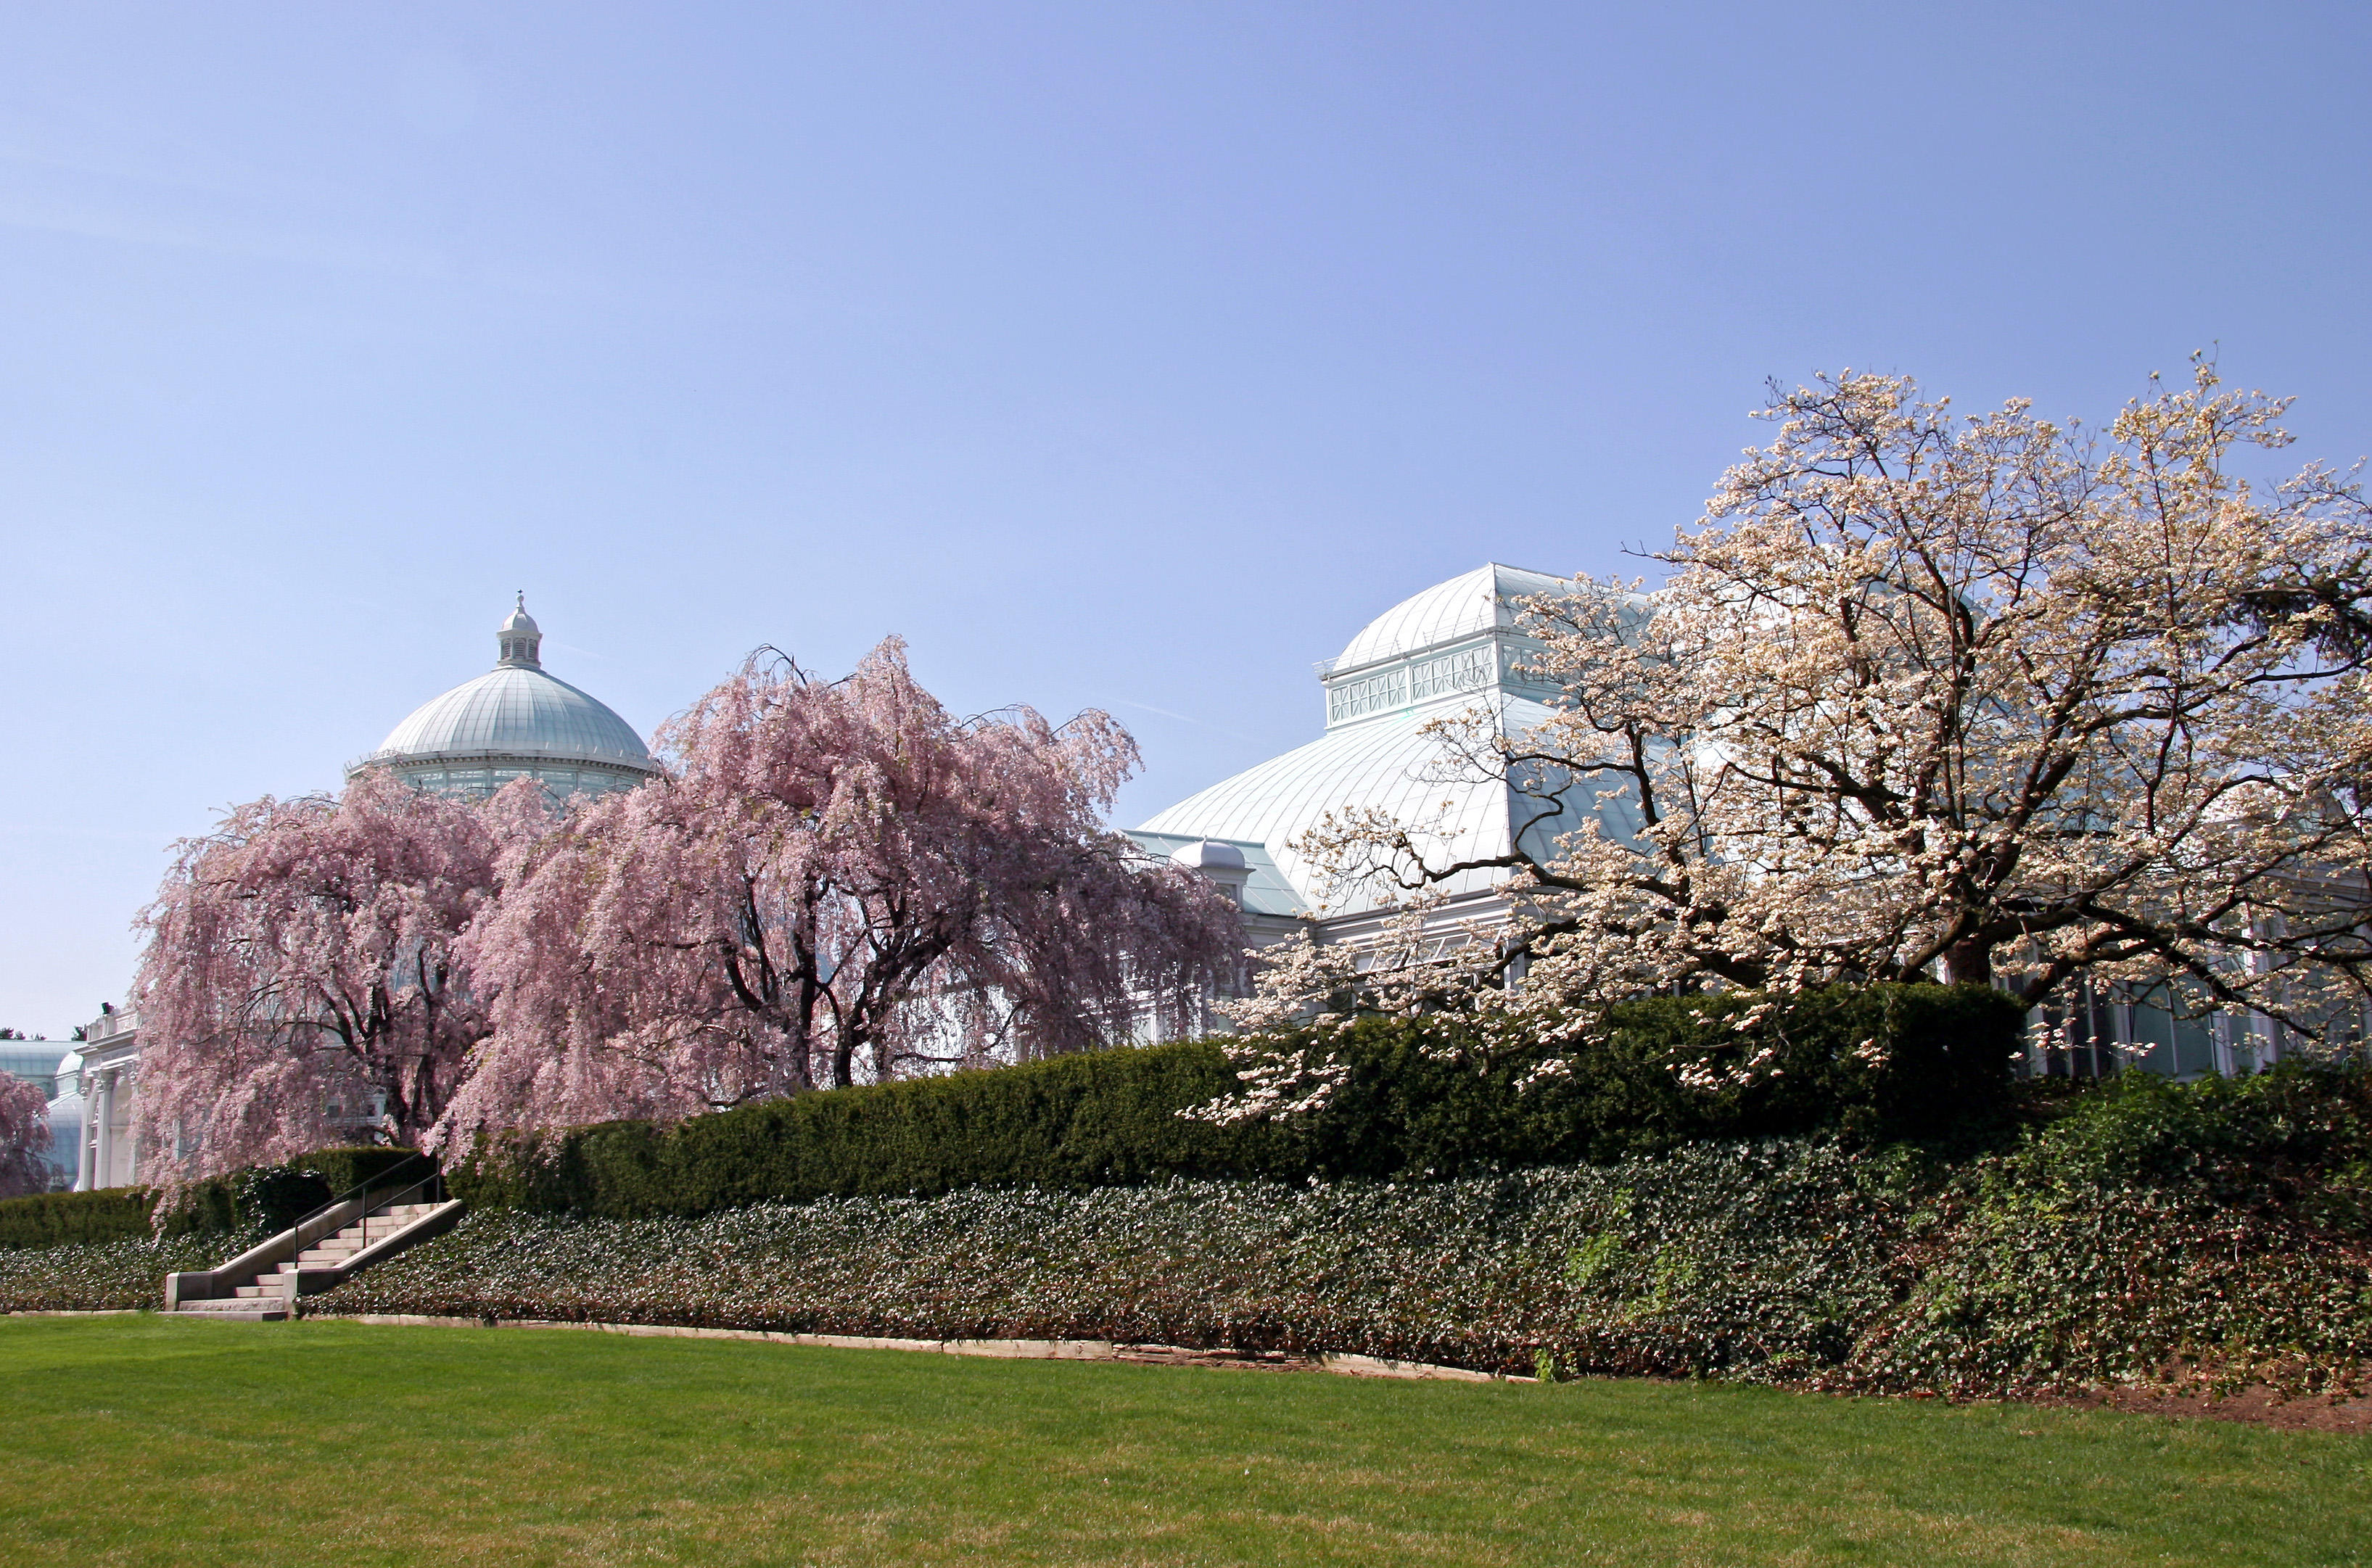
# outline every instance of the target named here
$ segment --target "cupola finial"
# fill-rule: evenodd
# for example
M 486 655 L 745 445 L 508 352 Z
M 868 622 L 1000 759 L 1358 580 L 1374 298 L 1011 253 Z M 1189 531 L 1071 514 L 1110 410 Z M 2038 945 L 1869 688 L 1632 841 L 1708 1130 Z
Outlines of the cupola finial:
M 515 610 L 498 631 L 499 666 L 540 668 L 541 629 L 524 610 L 524 591 L 518 590 Z

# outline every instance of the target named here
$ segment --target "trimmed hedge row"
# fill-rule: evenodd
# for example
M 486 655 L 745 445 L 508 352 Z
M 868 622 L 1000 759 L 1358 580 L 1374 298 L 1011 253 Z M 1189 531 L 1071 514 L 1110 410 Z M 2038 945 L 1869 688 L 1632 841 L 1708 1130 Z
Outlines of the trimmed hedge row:
M 158 1227 L 165 1236 L 192 1234 L 263 1236 L 274 1235 L 343 1193 L 413 1157 L 416 1151 L 378 1146 L 346 1146 L 309 1152 L 283 1165 L 249 1168 L 193 1184 Z
M 621 1121 L 497 1142 L 448 1173 L 451 1191 L 473 1206 L 629 1217 L 696 1214 L 762 1202 L 1015 1187 L 1079 1190 L 1175 1179 L 1431 1178 L 1630 1157 L 1707 1140 L 1834 1133 L 1855 1143 L 1984 1144 L 2007 1131 L 2015 1098 L 2011 1064 L 2024 1022 L 2017 1005 L 1989 989 L 1922 985 L 1841 988 L 1795 998 L 1750 1029 L 1732 1026 L 1759 998 L 1653 999 L 1618 1007 L 1603 1042 L 1483 1056 L 1452 1020 L 1366 1021 L 1338 1048 L 1352 1070 L 1321 1111 L 1228 1128 L 1179 1114 L 1235 1090 L 1236 1079 L 1221 1045 L 1209 1040 L 1064 1057 L 1026 1065 L 802 1096 L 663 1125 Z M 1774 1055 L 1750 1085 L 1708 1092 L 1682 1086 L 1676 1069 L 1689 1063 L 1738 1066 L 1768 1047 Z M 1554 1053 L 1569 1067 L 1526 1089 L 1517 1086 Z
M 2289 1071 L 2237 1084 L 2169 1085 L 2144 1074 L 2084 1097 L 2006 1151 L 1958 1161 L 1815 1139 L 1705 1143 L 1615 1163 L 1419 1182 L 1180 1181 L 1079 1192 L 973 1189 L 928 1198 L 860 1197 L 642 1220 L 492 1212 L 308 1303 L 308 1310 L 621 1321 L 918 1338 L 1081 1339 L 1407 1357 L 1494 1371 L 1713 1376 L 1832 1389 L 1990 1397 L 2200 1376 L 2212 1388 L 2261 1379 L 2295 1392 L 2359 1388 L 2372 1361 L 2372 1087 L 2363 1074 Z
M 193 1184 L 158 1224 L 154 1190 L 138 1187 L 39 1194 L 0 1202 L 0 1249 L 99 1245 L 152 1236 L 271 1236 L 343 1192 L 414 1156 L 408 1150 L 358 1145 L 313 1151 L 284 1165 L 242 1170 Z
M 150 1237 L 155 1193 L 145 1188 L 123 1188 L 76 1192 L 49 1192 L 0 1201 L 0 1248 L 38 1249 L 69 1245 L 92 1246 Z

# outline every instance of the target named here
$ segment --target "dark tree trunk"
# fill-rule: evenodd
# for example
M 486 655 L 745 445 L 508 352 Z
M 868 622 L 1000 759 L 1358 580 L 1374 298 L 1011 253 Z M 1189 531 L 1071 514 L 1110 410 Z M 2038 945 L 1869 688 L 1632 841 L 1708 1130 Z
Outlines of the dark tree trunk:
M 1972 937 L 1956 942 L 1947 948 L 1944 958 L 1946 982 L 1955 984 L 1968 983 L 1990 985 L 1994 978 L 1990 944 Z

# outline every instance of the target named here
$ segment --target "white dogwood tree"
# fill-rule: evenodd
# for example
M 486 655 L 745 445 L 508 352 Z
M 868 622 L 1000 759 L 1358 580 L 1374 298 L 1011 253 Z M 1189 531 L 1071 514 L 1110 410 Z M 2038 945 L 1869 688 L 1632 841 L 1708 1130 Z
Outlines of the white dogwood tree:
M 1643 994 L 1921 978 L 1997 983 L 2032 1005 L 2061 996 L 2078 976 L 2159 991 L 2196 1008 L 2255 1008 L 2313 1040 L 2356 1034 L 2372 977 L 2365 790 L 2372 777 L 2372 517 L 2350 477 L 2316 465 L 2271 485 L 2243 476 L 2244 453 L 2287 445 L 2280 400 L 2223 389 L 2203 363 L 2190 384 L 2130 404 L 2104 433 L 2039 420 L 2023 401 L 1962 419 L 1902 378 L 1849 374 L 1772 398 L 1776 437 L 1727 471 L 1700 523 L 1655 557 L 1669 574 L 1655 589 L 1585 577 L 1530 608 L 1555 716 L 1511 738 L 1482 716 L 1442 723 L 1444 772 L 1504 781 L 1562 836 L 1554 854 L 1506 855 L 1515 914 L 1444 954 L 1426 891 L 1477 864 L 1443 859 L 1425 822 L 1336 819 L 1303 846 L 1338 876 L 1389 885 L 1408 909 L 1395 934 L 1364 951 L 1298 945 L 1273 961 L 1240 1019 L 1253 1028 L 1452 1006 L 1529 1037 L 1583 1028 L 1610 1003 Z M 1268 1064 L 1272 1104 L 1323 1079 L 1323 1051 Z

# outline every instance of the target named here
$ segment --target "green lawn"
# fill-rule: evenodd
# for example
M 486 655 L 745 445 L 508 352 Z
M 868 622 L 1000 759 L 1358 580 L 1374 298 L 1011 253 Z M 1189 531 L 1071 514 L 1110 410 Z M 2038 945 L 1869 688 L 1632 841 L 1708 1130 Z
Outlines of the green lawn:
M 8 1419 L 0 1446 L 0 1561 L 17 1568 L 48 1563 L 445 1565 L 460 1562 L 938 1563 L 2317 1563 L 2372 1562 L 2372 1440 L 2103 1413 L 1847 1400 L 1727 1387 L 1595 1382 L 1554 1386 L 1430 1384 L 1104 1364 L 1007 1362 L 567 1332 L 188 1322 L 143 1318 L 0 1320 Z

